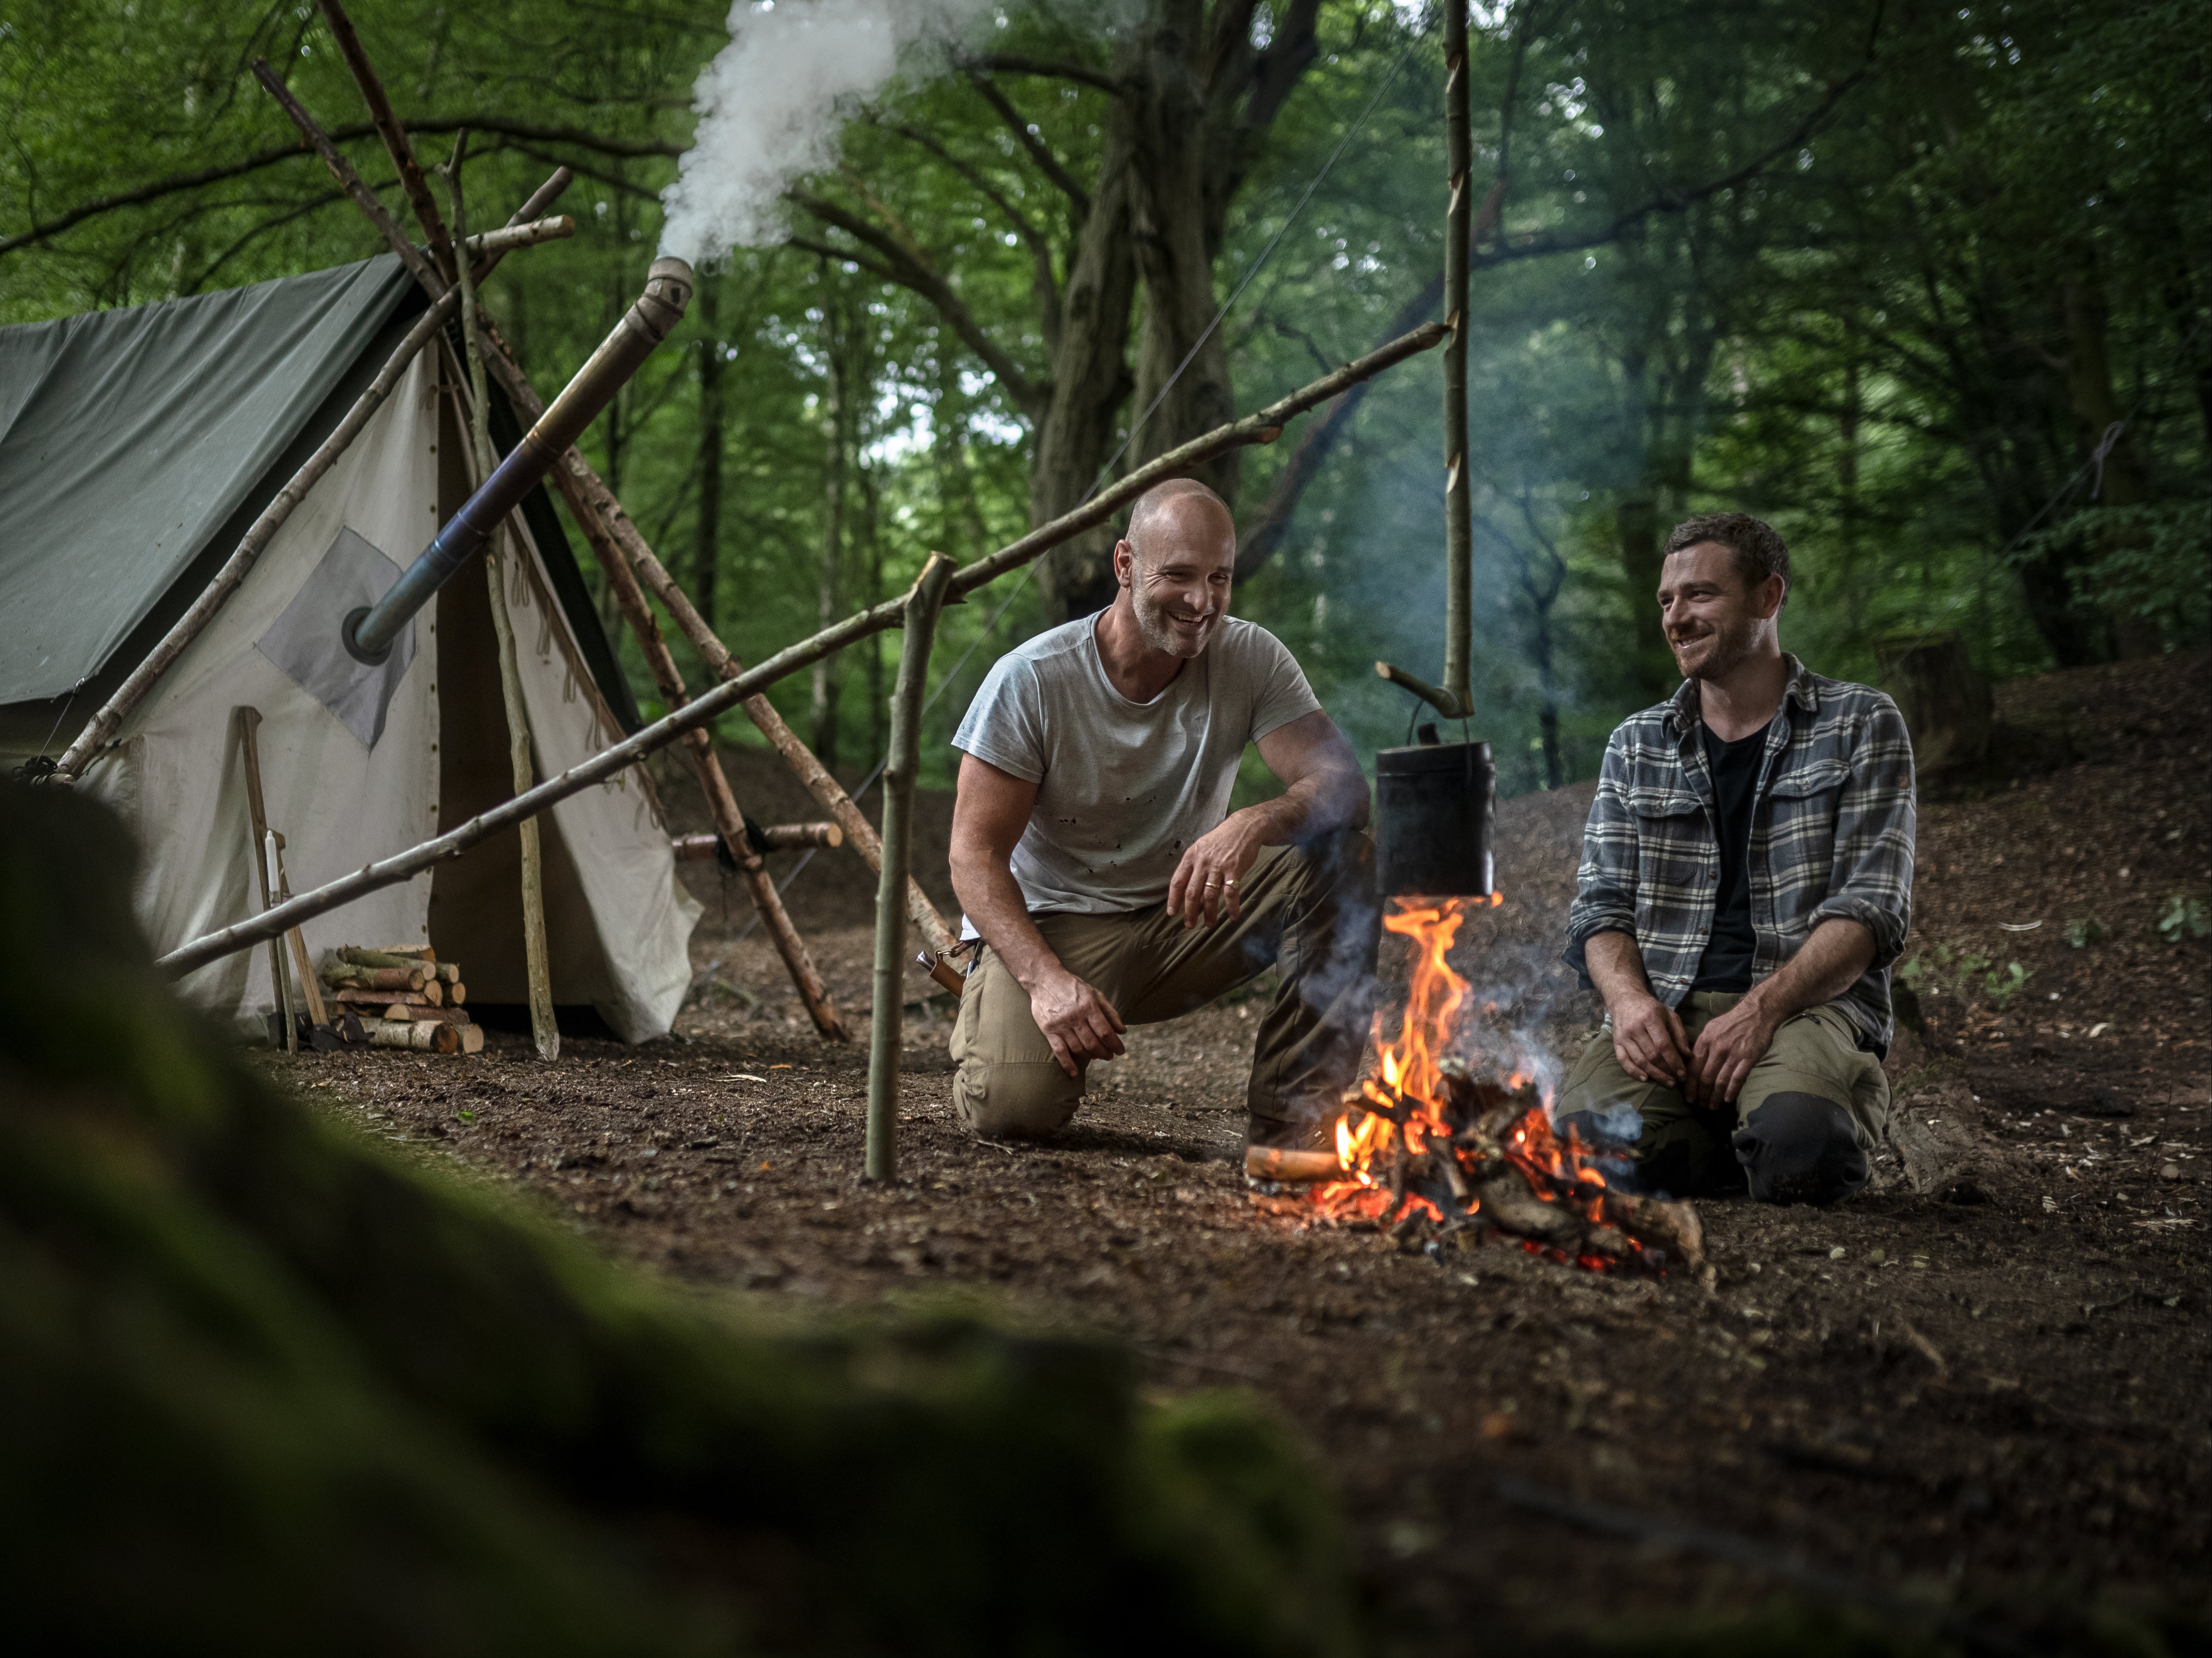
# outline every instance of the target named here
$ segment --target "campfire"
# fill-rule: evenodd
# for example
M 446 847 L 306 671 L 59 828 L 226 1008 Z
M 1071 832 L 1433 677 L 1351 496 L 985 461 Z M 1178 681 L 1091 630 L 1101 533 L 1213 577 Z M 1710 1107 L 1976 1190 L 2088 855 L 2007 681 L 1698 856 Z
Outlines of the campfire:
M 1383 926 L 1410 942 L 1413 957 L 1408 993 L 1396 1039 L 1387 1042 L 1377 1015 L 1375 1067 L 1348 1098 L 1335 1130 L 1337 1177 L 1317 1183 L 1304 1197 L 1268 1204 L 1279 1212 L 1388 1230 L 1406 1248 L 1471 1248 L 1492 1238 L 1589 1270 L 1658 1273 L 1701 1266 L 1701 1226 L 1689 1205 L 1637 1197 L 1610 1186 L 1595 1157 L 1571 1133 L 1563 1139 L 1553 1132 L 1544 1096 L 1520 1067 L 1485 1063 L 1462 1051 L 1470 988 L 1447 962 L 1470 901 L 1452 898 L 1440 902 L 1401 900 Z

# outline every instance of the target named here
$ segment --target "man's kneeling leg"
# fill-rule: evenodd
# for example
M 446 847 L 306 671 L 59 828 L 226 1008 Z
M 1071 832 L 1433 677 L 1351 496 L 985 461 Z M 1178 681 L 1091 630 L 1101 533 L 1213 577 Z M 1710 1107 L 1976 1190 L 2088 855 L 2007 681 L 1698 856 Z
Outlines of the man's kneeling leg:
M 1069 1075 L 1060 1066 L 1031 1016 L 1029 995 L 994 953 L 980 946 L 952 1030 L 949 1053 L 956 1066 L 952 1094 L 959 1118 L 972 1132 L 988 1138 L 1032 1138 L 1053 1133 L 1073 1117 L 1084 1095 L 1084 1079 Z
M 1869 1163 L 1848 1114 L 1834 1101 L 1808 1092 L 1784 1091 L 1769 1095 L 1749 1112 L 1731 1139 L 1737 1159 L 1746 1169 L 1752 1198 L 1761 1202 L 1828 1204 L 1858 1190 L 1867 1183 Z
M 1782 1024 L 1763 1060 L 1754 1066 L 1737 1101 L 1739 1118 L 1730 1141 L 1755 1201 L 1827 1204 L 1863 1189 L 1869 1175 L 1869 1156 L 1885 1130 L 1888 1095 L 1887 1082 L 1876 1057 L 1860 1048 L 1854 1028 L 1832 1005 L 1802 1011 Z

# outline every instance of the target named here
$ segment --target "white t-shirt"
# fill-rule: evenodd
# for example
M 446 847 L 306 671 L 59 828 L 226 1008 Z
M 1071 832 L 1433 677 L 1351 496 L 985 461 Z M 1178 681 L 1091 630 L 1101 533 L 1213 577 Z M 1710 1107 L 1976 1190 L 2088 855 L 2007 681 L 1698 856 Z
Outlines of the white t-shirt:
M 1099 654 L 1094 615 L 1044 632 L 1000 659 L 986 677 L 952 740 L 953 747 L 1040 787 L 1030 819 L 1010 863 L 1030 913 L 1117 913 L 1162 903 L 1185 847 L 1224 822 L 1244 746 L 1321 707 L 1289 650 L 1262 628 L 1236 617 L 1223 617 L 1201 655 L 1188 660 L 1165 689 L 1148 703 L 1132 702 L 1114 687 Z

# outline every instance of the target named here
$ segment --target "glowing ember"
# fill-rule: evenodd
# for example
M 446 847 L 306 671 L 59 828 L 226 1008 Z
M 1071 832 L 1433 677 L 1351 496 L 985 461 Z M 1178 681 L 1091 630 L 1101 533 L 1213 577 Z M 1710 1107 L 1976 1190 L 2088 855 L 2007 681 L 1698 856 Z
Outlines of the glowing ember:
M 1409 941 L 1413 961 L 1407 999 L 1395 1041 L 1385 1042 L 1377 1017 L 1376 1073 L 1363 1080 L 1335 1129 L 1338 1163 L 1346 1177 L 1316 1186 L 1309 1201 L 1328 1218 L 1386 1226 L 1402 1241 L 1463 1246 L 1498 1234 L 1534 1252 L 1599 1271 L 1626 1267 L 1656 1272 L 1701 1262 L 1699 1225 L 1689 1206 L 1638 1198 L 1611 1189 L 1591 1157 L 1571 1134 L 1564 1143 L 1553 1133 L 1544 1100 L 1517 1067 L 1501 1078 L 1482 1078 L 1451 1049 L 1469 987 L 1447 962 L 1469 903 L 1455 898 L 1437 904 L 1404 901 L 1382 925 Z

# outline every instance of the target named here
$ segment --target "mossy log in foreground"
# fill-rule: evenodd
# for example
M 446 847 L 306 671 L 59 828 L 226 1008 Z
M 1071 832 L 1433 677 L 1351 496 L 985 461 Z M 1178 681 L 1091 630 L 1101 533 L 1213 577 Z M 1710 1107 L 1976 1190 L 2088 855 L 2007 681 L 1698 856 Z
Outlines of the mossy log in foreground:
M 130 911 L 131 847 L 105 811 L 59 792 L 0 786 L 0 1570 L 10 1636 L 30 1649 L 462 1653 L 1102 1653 L 1170 1648 L 1224 1653 L 1331 1654 L 1352 1645 L 1347 1560 L 1322 1483 L 1284 1430 L 1246 1404 L 1214 1397 L 1159 1409 L 1138 1403 L 1127 1361 L 1106 1345 L 1017 1337 L 968 1323 L 829 1328 L 801 1337 L 753 1329 L 610 1265 L 476 1192 L 400 1163 L 264 1085 L 156 977 Z

